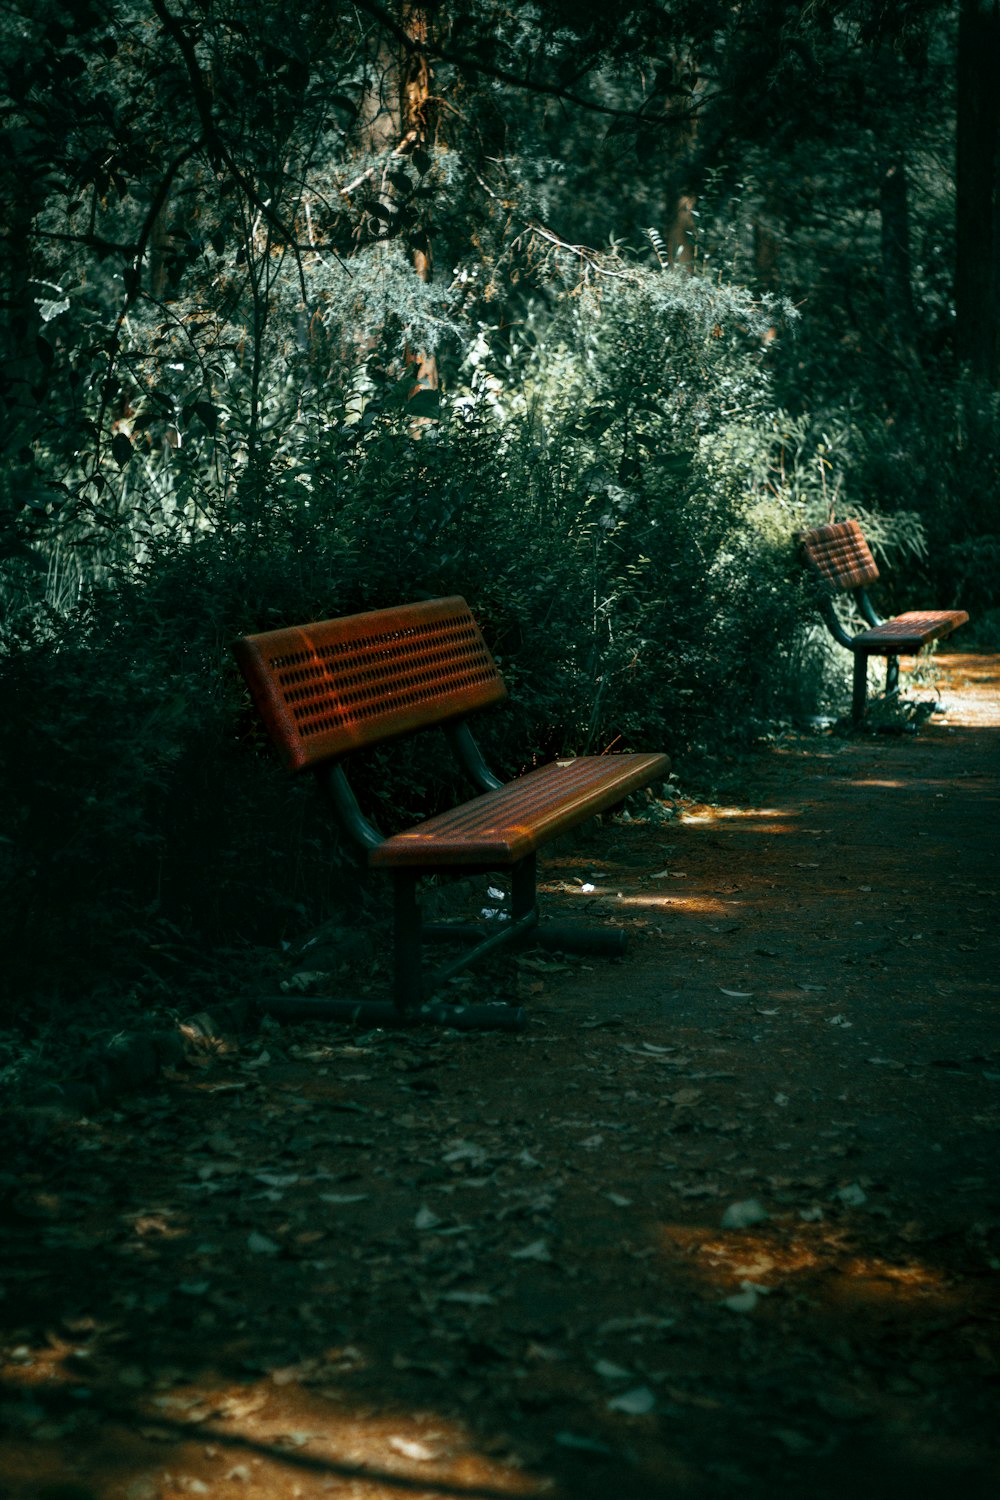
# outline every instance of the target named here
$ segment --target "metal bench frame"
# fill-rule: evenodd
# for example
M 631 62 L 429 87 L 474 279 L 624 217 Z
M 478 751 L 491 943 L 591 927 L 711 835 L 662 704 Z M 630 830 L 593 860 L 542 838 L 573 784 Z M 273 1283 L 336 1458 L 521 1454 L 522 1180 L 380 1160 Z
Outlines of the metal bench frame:
M 391 875 L 394 889 L 393 1006 L 379 1009 L 378 1002 L 324 1002 L 321 1013 L 373 1020 L 415 1018 L 430 997 L 465 967 L 501 945 L 531 940 L 583 951 L 623 952 L 624 933 L 539 922 L 536 853 L 543 845 L 669 772 L 669 759 L 663 754 L 620 754 L 552 762 L 506 784 L 490 770 L 466 720 L 470 713 L 502 702 L 508 693 L 466 600 L 455 596 L 244 637 L 232 649 L 273 742 L 291 771 L 311 770 L 328 805 L 366 863 Z M 477 793 L 469 802 L 385 838 L 361 810 L 348 778 L 346 760 L 354 752 L 432 727 L 442 727 L 459 766 Z M 422 876 L 509 872 L 512 891 L 508 920 L 494 920 L 486 936 L 476 924 L 424 924 L 418 888 Z M 423 968 L 422 943 L 445 938 L 471 946 L 428 977 Z M 268 1002 L 272 1012 L 319 1014 L 316 1004 Z M 481 1024 L 521 1024 L 508 1017 L 482 1014 Z
M 829 524 L 799 535 L 802 555 L 822 584 L 817 603 L 826 625 L 837 642 L 853 653 L 852 719 L 855 724 L 863 723 L 867 699 L 867 669 L 870 656 L 885 656 L 887 664 L 886 696 L 899 693 L 899 655 L 915 655 L 930 642 L 948 635 L 970 618 L 964 610 L 910 612 L 885 620 L 877 613 L 866 590 L 880 575 L 858 522 L 852 520 Z M 840 622 L 833 601 L 834 592 L 850 592 L 869 628 L 852 637 Z

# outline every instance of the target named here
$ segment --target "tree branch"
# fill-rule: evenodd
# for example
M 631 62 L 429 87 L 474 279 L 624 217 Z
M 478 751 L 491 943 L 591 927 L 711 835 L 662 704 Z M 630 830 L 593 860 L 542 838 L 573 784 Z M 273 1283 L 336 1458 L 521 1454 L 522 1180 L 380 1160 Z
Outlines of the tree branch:
M 634 110 L 622 109 L 583 97 L 555 81 L 538 81 L 478 58 L 454 52 L 429 40 L 417 44 L 377 0 L 354 0 L 355 9 L 364 12 L 388 31 L 409 52 L 418 51 L 464 70 L 507 83 L 518 89 L 561 100 L 593 113 L 600 114 L 613 119 L 648 122 L 647 101 Z M 678 125 L 697 115 L 707 101 L 702 101 L 689 109 L 665 115 L 660 123 L 666 126 Z M 683 89 L 684 94 L 690 97 L 689 91 Z
M 295 254 L 304 304 L 309 300 L 301 258 L 302 247 L 298 244 L 294 231 L 259 193 L 254 185 L 237 164 L 219 132 L 213 112 L 211 94 L 200 69 L 193 44 L 180 21 L 169 9 L 164 0 L 149 0 L 153 10 L 180 51 L 191 83 L 193 100 L 202 128 L 204 144 L 227 168 L 241 190 Z M 347 269 L 340 257 L 335 256 L 343 269 Z

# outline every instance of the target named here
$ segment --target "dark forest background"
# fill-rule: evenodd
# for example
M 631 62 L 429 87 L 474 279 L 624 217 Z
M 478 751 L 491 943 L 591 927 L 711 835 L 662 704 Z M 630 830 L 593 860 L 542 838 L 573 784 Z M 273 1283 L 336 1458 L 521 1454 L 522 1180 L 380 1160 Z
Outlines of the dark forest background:
M 250 954 L 335 914 L 352 879 L 309 794 L 277 768 L 255 727 L 228 651 L 238 634 L 443 592 L 469 597 L 511 686 L 512 707 L 482 727 L 491 757 L 508 773 L 554 753 L 662 746 L 684 761 L 844 706 L 846 666 L 818 627 L 796 560 L 796 532 L 832 517 L 861 517 L 884 568 L 886 608 L 963 605 L 974 617 L 962 641 L 996 644 L 1000 563 L 1000 6 L 996 0 L 645 0 L 641 3 L 309 0 L 293 10 L 269 0 L 13 0 L 0 14 L 2 365 L 0 372 L 0 941 L 11 983 L 4 1019 L 38 1037 L 82 1000 L 111 1014 L 174 1003 L 237 972 Z M 455 794 L 435 751 L 416 747 L 373 765 L 367 789 L 390 826 Z

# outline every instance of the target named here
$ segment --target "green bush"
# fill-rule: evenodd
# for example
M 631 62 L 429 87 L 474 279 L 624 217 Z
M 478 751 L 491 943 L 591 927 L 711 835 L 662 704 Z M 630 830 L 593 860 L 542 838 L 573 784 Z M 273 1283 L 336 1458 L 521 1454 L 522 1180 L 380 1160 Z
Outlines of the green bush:
M 354 867 L 315 807 L 312 788 L 287 776 L 270 753 L 230 658 L 229 643 L 241 634 L 435 594 L 462 593 L 471 601 L 511 688 L 511 705 L 481 723 L 486 753 L 506 775 L 554 754 L 752 738 L 766 720 L 801 706 L 805 607 L 791 539 L 805 513 L 802 494 L 775 481 L 776 426 L 757 332 L 772 310 L 756 308 L 744 294 L 669 273 L 642 272 L 610 280 L 597 294 L 557 301 L 516 368 L 490 370 L 489 346 L 465 388 L 434 408 L 403 403 L 398 373 L 373 374 L 349 413 L 340 393 L 323 419 L 276 433 L 268 462 L 246 468 L 231 495 L 168 512 L 148 496 L 157 524 L 135 532 L 142 495 L 74 606 L 62 609 L 12 596 L 0 682 L 0 747 L 9 770 L 3 789 L 2 939 L 20 989 L 39 1003 L 72 989 L 137 983 L 162 999 L 211 952 L 283 937 L 354 899 Z M 460 790 L 438 746 L 419 739 L 370 757 L 357 769 L 360 796 L 387 828 L 426 815 Z

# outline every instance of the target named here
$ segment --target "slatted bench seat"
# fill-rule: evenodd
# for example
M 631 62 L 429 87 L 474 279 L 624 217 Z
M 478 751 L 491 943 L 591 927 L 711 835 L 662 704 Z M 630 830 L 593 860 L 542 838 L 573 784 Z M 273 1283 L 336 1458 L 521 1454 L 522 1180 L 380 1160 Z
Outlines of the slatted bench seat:
M 970 618 L 964 610 L 912 611 L 884 621 L 875 610 L 866 590 L 880 575 L 859 523 L 853 520 L 821 526 L 799 536 L 804 557 L 825 587 L 819 602 L 824 620 L 837 642 L 853 653 L 852 719 L 857 723 L 863 722 L 867 696 L 867 669 L 870 656 L 884 656 L 887 661 L 886 693 L 898 692 L 899 656 L 916 654 L 932 641 L 947 636 Z M 851 592 L 869 628 L 852 636 L 842 625 L 833 606 L 833 592 Z
M 341 824 L 371 868 L 389 873 L 394 886 L 394 979 L 392 1007 L 365 1004 L 363 1019 L 412 1018 L 444 982 L 484 953 L 504 943 L 545 934 L 538 924 L 536 853 L 550 841 L 668 773 L 670 760 L 661 753 L 641 753 L 583 757 L 546 764 L 505 785 L 488 768 L 467 722 L 468 714 L 500 703 L 508 692 L 465 599 L 454 596 L 243 637 L 233 651 L 273 742 L 292 772 L 311 771 Z M 385 838 L 362 813 L 347 777 L 346 758 L 380 743 L 437 726 L 443 729 L 460 766 L 477 793 L 470 801 Z M 491 921 L 487 936 L 460 926 L 431 927 L 422 923 L 418 887 L 422 876 L 509 872 L 512 890 L 508 919 Z M 429 977 L 423 974 L 422 941 L 444 935 L 475 943 L 473 947 Z M 356 1014 L 358 1008 L 345 1001 L 346 1010 L 327 1003 L 323 1014 Z M 562 927 L 558 946 L 573 947 L 574 934 Z M 581 946 L 593 946 L 584 928 Z

